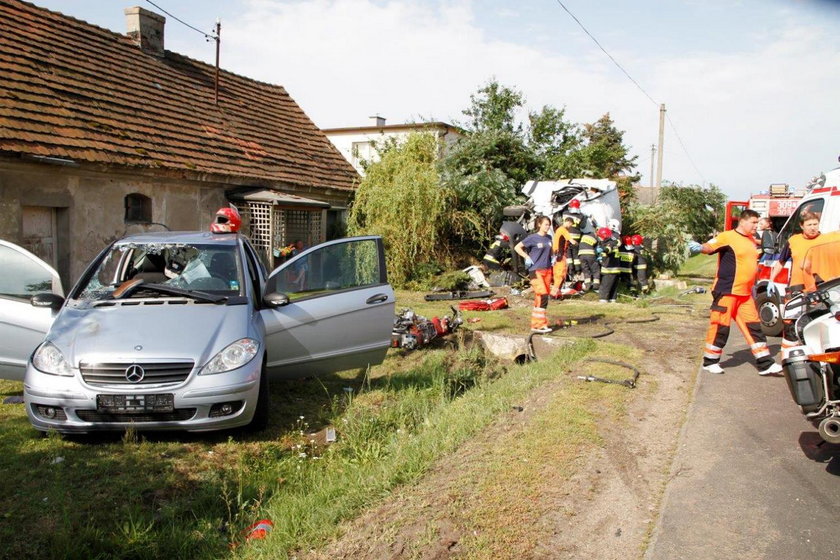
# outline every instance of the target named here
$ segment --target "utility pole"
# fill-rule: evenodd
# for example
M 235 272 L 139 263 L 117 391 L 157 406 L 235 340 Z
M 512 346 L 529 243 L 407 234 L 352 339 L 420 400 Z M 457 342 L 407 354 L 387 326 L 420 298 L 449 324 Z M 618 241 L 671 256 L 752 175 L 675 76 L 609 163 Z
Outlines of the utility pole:
M 655 186 L 654 169 L 655 161 L 654 159 L 656 150 L 656 146 L 652 144 L 651 147 L 651 158 L 650 177 L 649 175 L 650 181 L 650 186 L 653 187 Z
M 661 187 L 664 145 L 664 139 L 665 107 L 664 102 L 660 107 L 659 133 L 658 152 L 657 164 L 656 187 Z
M 214 38 L 216 43 L 216 57 L 215 80 L 215 102 L 218 106 L 219 98 L 219 77 L 220 55 L 220 34 L 221 26 L 220 19 L 217 19 L 216 23 L 215 36 Z

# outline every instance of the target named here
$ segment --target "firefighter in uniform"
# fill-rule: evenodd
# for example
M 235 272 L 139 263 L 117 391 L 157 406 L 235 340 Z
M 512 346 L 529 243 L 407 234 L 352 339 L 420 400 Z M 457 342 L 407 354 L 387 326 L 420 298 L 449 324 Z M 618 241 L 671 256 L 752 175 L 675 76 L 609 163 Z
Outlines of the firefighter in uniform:
M 566 216 L 563 220 L 563 225 L 557 228 L 554 233 L 552 243 L 553 275 L 552 286 L 550 296 L 556 298 L 561 297 L 561 291 L 566 278 L 569 264 L 569 254 L 570 248 L 578 245 L 569 229 L 573 227 L 573 218 Z
M 630 288 L 634 287 L 633 274 L 636 254 L 635 249 L 632 243 L 632 237 L 628 235 L 623 236 L 621 244 L 618 251 L 620 263 L 619 267 L 620 269 L 619 282 Z
M 774 263 L 771 270 L 768 286 L 768 293 L 770 297 L 775 290 L 774 281 L 786 262 L 791 261 L 788 289 L 786 294 L 788 299 L 792 293 L 805 291 L 805 281 L 802 267 L 806 254 L 810 248 L 823 242 L 819 229 L 819 217 L 814 213 L 807 211 L 802 211 L 799 217 L 799 222 L 801 233 L 791 236 L 782 249 L 779 260 Z M 796 320 L 788 318 L 783 320 L 782 359 L 786 359 L 792 347 L 799 345 L 794 326 Z
M 580 200 L 574 199 L 568 204 L 568 212 L 563 215 L 564 219 L 571 219 L 571 225 L 566 226 L 574 243 L 567 244 L 567 257 L 569 278 L 573 277 L 580 272 L 580 263 L 578 251 L 580 239 L 582 234 L 581 229 L 584 225 L 585 217 L 580 211 Z
M 502 236 L 497 235 L 482 259 L 482 262 L 489 271 L 496 272 L 502 270 L 508 270 L 510 267 L 510 258 L 505 258 L 505 253 L 506 245 Z
M 719 374 L 725 372 L 719 364 L 723 349 L 728 339 L 733 320 L 741 331 L 750 348 L 760 376 L 782 372 L 782 367 L 776 363 L 770 355 L 765 336 L 762 331 L 754 300 L 751 295 L 756 276 L 758 251 L 754 233 L 758 220 L 758 213 L 747 208 L 741 214 L 736 229 L 722 232 L 699 248 L 703 254 L 718 254 L 718 268 L 712 291 L 713 298 L 703 357 L 703 370 Z
M 600 286 L 600 267 L 596 258 L 596 248 L 598 244 L 598 239 L 594 233 L 586 233 L 581 235 L 580 242 L 578 246 L 578 257 L 580 261 L 580 267 L 584 285 L 583 286 L 584 291 L 591 289 L 597 291 Z
M 614 303 L 618 286 L 618 277 L 621 271 L 620 267 L 621 263 L 618 253 L 620 241 L 617 234 L 609 228 L 600 228 L 597 233 L 600 240 L 600 246 L 602 250 L 602 264 L 600 269 L 601 279 L 599 290 L 599 301 L 603 303 L 608 301 Z
M 514 250 L 524 259 L 529 275 L 531 287 L 534 292 L 535 299 L 531 317 L 531 331 L 535 333 L 549 333 L 552 329 L 548 325 L 546 310 L 548 303 L 552 280 L 551 254 L 552 250 L 552 240 L 548 233 L 551 226 L 551 220 L 546 216 L 537 216 L 535 224 L 537 231 L 516 244 Z
M 632 236 L 632 241 L 636 254 L 636 258 L 634 268 L 635 278 L 643 294 L 649 291 L 647 267 L 648 265 L 648 257 L 644 245 L 644 240 L 643 236 L 637 234 Z

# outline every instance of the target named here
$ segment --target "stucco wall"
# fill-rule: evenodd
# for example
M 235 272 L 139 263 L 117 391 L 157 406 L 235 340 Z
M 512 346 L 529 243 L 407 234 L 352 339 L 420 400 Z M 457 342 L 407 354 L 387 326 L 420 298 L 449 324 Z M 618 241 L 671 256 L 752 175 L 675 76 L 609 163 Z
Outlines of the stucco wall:
M 145 227 L 125 224 L 125 196 L 132 193 L 141 193 L 152 200 L 152 221 L 167 225 L 173 230 L 187 230 L 206 229 L 217 209 L 226 204 L 223 185 L 203 185 L 195 181 L 100 173 L 59 166 L 27 164 L 0 165 L 0 237 L 21 245 L 23 228 L 22 206 L 53 207 L 56 212 L 56 264 L 66 289 L 78 278 L 92 258 L 109 243 L 125 234 L 129 229 L 133 232 L 142 231 Z

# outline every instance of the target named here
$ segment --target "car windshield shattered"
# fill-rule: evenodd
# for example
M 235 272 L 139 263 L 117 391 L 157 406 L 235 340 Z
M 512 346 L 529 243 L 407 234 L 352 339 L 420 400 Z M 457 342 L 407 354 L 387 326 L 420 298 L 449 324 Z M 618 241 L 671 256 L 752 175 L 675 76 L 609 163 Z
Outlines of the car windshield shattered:
M 135 297 L 176 297 L 194 292 L 222 296 L 242 296 L 242 272 L 238 264 L 235 245 L 167 243 L 122 243 L 114 246 L 100 262 L 79 292 L 79 300 L 94 301 Z

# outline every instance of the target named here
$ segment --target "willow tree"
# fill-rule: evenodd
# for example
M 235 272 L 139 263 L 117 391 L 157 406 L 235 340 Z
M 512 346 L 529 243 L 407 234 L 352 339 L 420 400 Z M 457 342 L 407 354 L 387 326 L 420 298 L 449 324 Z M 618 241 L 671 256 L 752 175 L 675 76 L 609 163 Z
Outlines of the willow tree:
M 411 133 L 404 142 L 394 142 L 379 147 L 381 159 L 368 165 L 365 176 L 358 188 L 348 219 L 348 234 L 353 235 L 380 235 L 384 239 L 389 278 L 393 285 L 402 286 L 413 277 L 417 264 L 438 261 L 447 253 L 443 236 L 452 200 L 451 192 L 442 188 L 436 164 L 440 148 L 438 141 L 432 133 Z

